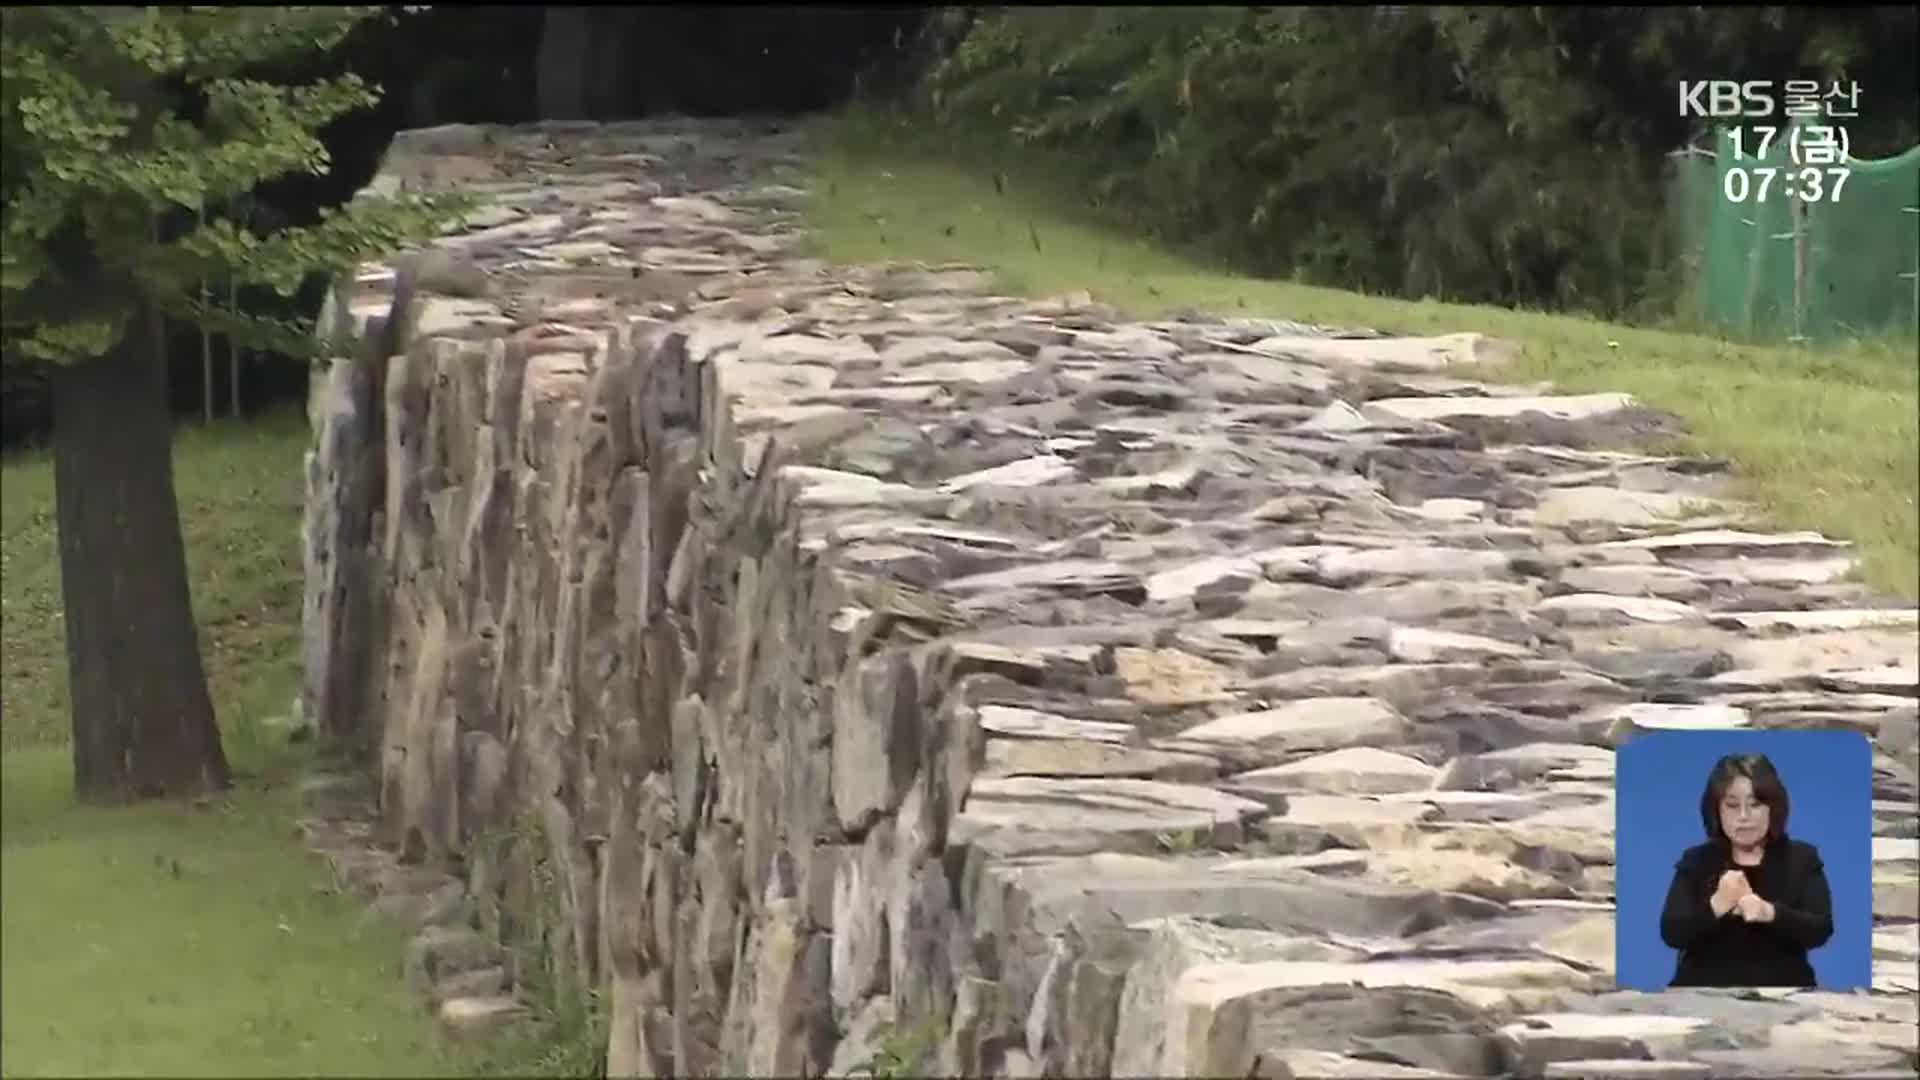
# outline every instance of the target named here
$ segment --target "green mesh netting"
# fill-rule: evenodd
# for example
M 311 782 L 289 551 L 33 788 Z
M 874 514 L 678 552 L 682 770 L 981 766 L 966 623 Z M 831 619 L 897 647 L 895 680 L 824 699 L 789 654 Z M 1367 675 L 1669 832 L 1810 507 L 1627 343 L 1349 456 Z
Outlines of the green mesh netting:
M 1920 321 L 1920 199 L 1920 147 L 1886 160 L 1849 159 L 1840 198 L 1801 203 L 1782 194 L 1782 180 L 1797 169 L 1783 132 L 1762 157 L 1750 136 L 1743 159 L 1734 161 L 1727 133 L 1717 131 L 1713 154 L 1694 152 L 1681 158 L 1671 193 L 1688 269 L 1687 300 L 1694 314 L 1729 333 L 1762 340 L 1821 339 L 1915 333 Z M 1744 169 L 1750 182 L 1744 202 L 1727 198 L 1728 171 Z M 1760 167 L 1780 170 L 1765 200 L 1758 199 Z M 1804 226 L 1805 238 L 1796 240 L 1795 226 Z

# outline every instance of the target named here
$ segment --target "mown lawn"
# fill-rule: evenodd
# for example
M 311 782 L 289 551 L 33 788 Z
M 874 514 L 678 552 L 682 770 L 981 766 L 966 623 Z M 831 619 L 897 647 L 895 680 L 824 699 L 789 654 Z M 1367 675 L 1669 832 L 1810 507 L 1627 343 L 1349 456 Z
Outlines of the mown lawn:
M 200 806 L 174 803 L 98 809 L 74 804 L 67 746 L 67 691 L 50 460 L 43 454 L 20 454 L 0 463 L 0 688 L 5 699 L 0 731 L 0 1056 L 6 1075 L 335 1076 L 532 1075 L 549 1049 L 534 1028 L 479 1046 L 449 1044 L 401 979 L 404 933 L 327 888 L 327 870 L 294 837 L 294 780 L 305 759 L 263 720 L 288 710 L 297 688 L 299 662 L 301 457 L 306 442 L 305 418 L 296 411 L 252 423 L 185 429 L 176 441 L 176 474 L 198 620 L 226 749 L 243 778 L 229 795 Z
M 1032 163 L 952 150 L 855 109 L 818 124 L 808 220 L 820 257 L 846 263 L 892 260 L 969 263 L 995 273 L 1002 287 L 1020 295 L 1053 295 L 1079 289 L 1139 317 L 1152 317 L 1187 308 L 1420 335 L 1478 331 L 1519 345 L 1517 360 L 1478 374 L 1488 379 L 1552 382 L 1567 392 L 1624 391 L 1681 417 L 1690 428 L 1692 449 L 1734 462 L 1742 495 L 1781 528 L 1811 528 L 1856 543 L 1867 582 L 1909 600 L 1920 596 L 1920 351 L 1911 339 L 1802 348 L 1748 346 L 1698 334 L 1614 325 L 1591 319 L 1493 307 L 1395 299 L 1237 275 L 1158 248 L 1089 213 L 1084 201 Z

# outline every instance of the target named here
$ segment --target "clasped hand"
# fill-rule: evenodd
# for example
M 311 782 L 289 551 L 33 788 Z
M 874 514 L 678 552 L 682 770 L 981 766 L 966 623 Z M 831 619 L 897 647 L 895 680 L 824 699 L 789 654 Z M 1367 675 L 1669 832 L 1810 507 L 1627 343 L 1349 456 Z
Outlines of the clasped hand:
M 1770 923 L 1774 916 L 1774 906 L 1753 892 L 1746 876 L 1740 871 L 1730 869 L 1723 874 L 1709 903 L 1716 915 L 1724 915 L 1730 911 L 1749 923 Z

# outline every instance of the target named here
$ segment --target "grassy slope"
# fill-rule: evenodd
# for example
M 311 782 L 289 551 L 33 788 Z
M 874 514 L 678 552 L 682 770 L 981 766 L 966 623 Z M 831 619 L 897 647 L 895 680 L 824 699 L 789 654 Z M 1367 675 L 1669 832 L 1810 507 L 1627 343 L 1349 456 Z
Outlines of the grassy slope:
M 445 1046 L 399 975 L 404 939 L 398 928 L 365 918 L 359 902 L 325 892 L 326 870 L 294 838 L 292 778 L 302 757 L 265 736 L 260 719 L 286 710 L 297 688 L 300 588 L 301 455 L 307 435 L 298 411 L 256 423 L 184 430 L 176 443 L 176 474 L 198 621 L 229 757 L 249 774 L 229 797 L 201 808 L 177 804 L 105 809 L 74 806 L 66 741 L 67 690 L 50 463 L 44 454 L 23 455 L 0 464 L 0 672 L 4 672 L 0 804 L 0 909 L 5 913 L 0 959 L 0 1053 L 8 1075 L 421 1075 L 526 1074 L 538 1041 L 524 1036 L 476 1048 Z
M 398 1075 L 453 1074 L 436 1047 L 430 1022 L 399 976 L 404 938 L 395 928 L 364 919 L 350 900 L 324 893 L 325 868 L 302 853 L 288 828 L 293 810 L 290 788 L 248 785 L 229 800 L 202 808 L 178 804 L 129 810 L 73 808 L 64 748 L 10 750 L 4 756 L 4 996 L 0 1001 L 8 1075 Z
M 298 685 L 301 556 L 298 535 L 303 497 L 301 455 L 307 435 L 304 415 L 294 410 L 250 425 L 223 424 L 182 429 L 176 443 L 176 485 L 204 659 L 222 726 L 235 731 L 267 715 L 286 711 Z M 0 669 L 5 679 L 5 712 L 0 744 L 9 749 L 65 742 L 68 696 L 50 457 L 43 452 L 9 458 L 0 487 L 0 575 L 6 582 L 0 605 Z
M 1912 341 L 1856 344 L 1815 349 L 1743 346 L 1700 335 L 1613 325 L 1589 319 L 1489 307 L 1393 299 L 1235 275 L 1168 253 L 1095 219 L 1036 168 L 980 155 L 961 166 L 953 155 L 857 115 L 823 123 L 810 223 L 822 257 L 838 262 L 897 260 L 970 263 L 995 272 L 1007 290 L 1044 295 L 1082 289 L 1133 314 L 1148 317 L 1184 308 L 1421 334 L 1478 331 L 1520 344 L 1521 357 L 1488 378 L 1553 382 L 1567 392 L 1622 390 L 1685 418 L 1697 450 L 1733 460 L 1746 496 L 1783 527 L 1814 528 L 1858 543 L 1869 582 L 1909 599 L 1920 597 L 1920 424 L 1920 368 Z M 1004 195 L 991 182 L 994 167 L 1009 177 Z

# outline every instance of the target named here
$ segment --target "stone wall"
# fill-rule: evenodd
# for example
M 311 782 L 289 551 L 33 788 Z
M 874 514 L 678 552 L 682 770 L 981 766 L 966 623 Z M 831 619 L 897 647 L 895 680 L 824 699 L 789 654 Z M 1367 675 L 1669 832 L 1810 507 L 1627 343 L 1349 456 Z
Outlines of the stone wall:
M 796 139 L 736 125 L 662 123 L 406 132 L 374 186 L 460 184 L 489 206 L 429 253 L 366 269 L 329 312 L 343 354 L 315 382 L 307 535 L 307 710 L 361 769 L 312 783 L 308 835 L 350 886 L 421 926 L 409 966 L 450 1024 L 506 1014 L 533 984 L 600 993 L 610 1075 L 821 1075 L 903 1058 L 906 1069 L 971 1075 L 1606 1076 L 1610 1059 L 1647 1059 L 1630 1075 L 1676 1077 L 1784 1068 L 1856 1075 L 1911 1065 L 1915 957 L 1915 613 L 1843 583 L 1846 547 L 1815 535 L 1753 533 L 1719 496 L 1719 466 L 1616 449 L 1671 422 L 1619 395 L 1557 397 L 1466 382 L 1445 370 L 1494 350 L 1475 334 L 1415 341 L 1247 318 L 1132 322 L 1081 297 L 1039 303 L 997 297 L 966 267 L 827 267 L 804 258 L 794 226 Z M 1612 984 L 1612 748 L 1649 728 L 1848 725 L 1877 739 L 1876 988 L 1859 994 L 1643 996 Z

